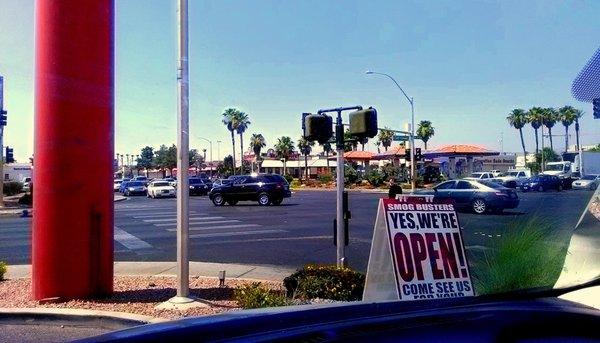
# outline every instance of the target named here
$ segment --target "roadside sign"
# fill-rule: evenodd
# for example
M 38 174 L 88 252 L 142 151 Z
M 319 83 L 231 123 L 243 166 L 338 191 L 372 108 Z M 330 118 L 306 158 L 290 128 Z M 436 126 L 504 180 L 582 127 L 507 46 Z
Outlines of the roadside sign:
M 365 290 L 363 297 L 363 301 L 379 301 L 398 300 L 405 301 L 425 299 L 451 298 L 473 296 L 474 292 L 461 234 L 460 226 L 453 201 L 449 199 L 436 199 L 432 196 L 399 195 L 397 199 L 380 199 L 367 271 Z
M 394 134 L 393 137 L 393 141 L 407 141 L 409 140 L 409 136 L 408 135 Z

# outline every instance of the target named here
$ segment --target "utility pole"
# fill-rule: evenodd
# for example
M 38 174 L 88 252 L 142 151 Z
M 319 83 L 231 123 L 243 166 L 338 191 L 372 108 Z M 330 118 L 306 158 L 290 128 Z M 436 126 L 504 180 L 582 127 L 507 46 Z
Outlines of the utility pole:
M 178 41 L 178 52 L 177 85 L 178 94 L 177 133 L 177 175 L 178 179 L 177 196 L 177 273 L 178 277 L 176 297 L 172 298 L 169 302 L 181 304 L 195 301 L 189 297 L 189 258 L 188 254 L 189 216 L 189 181 L 188 177 L 189 157 L 189 92 L 188 47 L 188 0 L 179 0 L 177 9 Z
M 4 154 L 3 138 L 4 130 L 4 123 L 0 123 L 0 208 L 4 207 L 3 196 L 4 171 L 3 173 L 4 158 L 3 156 Z M 0 116 L 3 116 L 5 114 L 3 104 L 3 78 L 4 77 L 0 76 Z

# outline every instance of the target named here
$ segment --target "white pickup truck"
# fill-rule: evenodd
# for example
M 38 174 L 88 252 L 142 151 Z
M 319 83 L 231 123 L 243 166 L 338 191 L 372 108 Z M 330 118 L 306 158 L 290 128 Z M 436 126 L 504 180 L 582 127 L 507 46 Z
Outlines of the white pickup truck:
M 500 180 L 505 187 L 516 188 L 520 186 L 520 185 L 531 177 L 531 170 L 524 168 L 522 169 L 509 169 L 505 176 L 502 176 L 495 178 Z

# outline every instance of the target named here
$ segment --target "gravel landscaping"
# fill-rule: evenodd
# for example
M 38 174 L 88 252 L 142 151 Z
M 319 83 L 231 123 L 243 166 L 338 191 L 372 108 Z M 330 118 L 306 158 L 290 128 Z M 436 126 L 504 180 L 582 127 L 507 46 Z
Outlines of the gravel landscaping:
M 172 319 L 190 316 L 207 315 L 237 310 L 241 309 L 233 299 L 233 292 L 236 287 L 250 282 L 250 281 L 230 279 L 226 281 L 226 287 L 220 288 L 218 279 L 212 278 L 194 277 L 190 278 L 190 294 L 194 297 L 205 300 L 211 306 L 192 308 L 184 311 L 172 310 L 159 310 L 154 307 L 176 295 L 176 277 L 134 276 L 116 276 L 114 286 L 114 291 L 111 296 L 104 298 L 80 300 L 73 300 L 62 302 L 41 304 L 37 301 L 31 299 L 31 282 L 29 278 L 16 279 L 0 281 L 0 307 L 9 308 L 31 308 L 35 307 L 56 308 L 85 309 L 123 312 L 168 319 Z M 271 288 L 278 289 L 282 287 L 280 283 L 274 282 L 262 282 Z

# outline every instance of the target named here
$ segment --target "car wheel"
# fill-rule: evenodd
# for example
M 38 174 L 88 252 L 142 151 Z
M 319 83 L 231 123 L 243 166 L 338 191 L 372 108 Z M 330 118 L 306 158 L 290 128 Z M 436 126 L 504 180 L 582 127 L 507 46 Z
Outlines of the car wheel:
M 259 205 L 264 206 L 266 206 L 270 204 L 271 200 L 268 194 L 266 193 L 261 193 L 258 197 L 258 201 Z
M 559 192 L 563 190 L 563 188 L 562 184 L 559 184 L 557 188 L 557 192 L 558 190 Z
M 227 203 L 231 206 L 235 206 L 238 202 L 238 200 L 228 200 Z
M 487 205 L 485 201 L 482 199 L 475 199 L 472 203 L 472 208 L 473 212 L 478 213 L 476 214 L 481 214 L 485 213 L 487 209 Z
M 282 197 L 278 197 L 272 200 L 272 204 L 277 206 L 281 204 L 283 200 L 283 198 Z
M 213 197 L 212 201 L 215 206 L 222 206 L 225 204 L 225 200 L 223 196 L 220 194 L 215 194 Z
M 123 194 L 126 196 L 130 196 L 130 192 L 128 191 L 127 191 Z
M 540 185 L 539 185 L 537 189 L 538 192 L 543 192 L 545 191 L 544 186 Z

